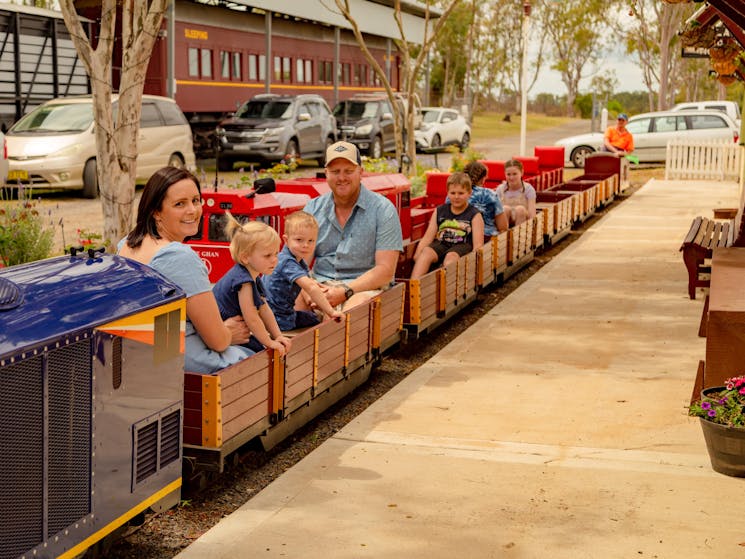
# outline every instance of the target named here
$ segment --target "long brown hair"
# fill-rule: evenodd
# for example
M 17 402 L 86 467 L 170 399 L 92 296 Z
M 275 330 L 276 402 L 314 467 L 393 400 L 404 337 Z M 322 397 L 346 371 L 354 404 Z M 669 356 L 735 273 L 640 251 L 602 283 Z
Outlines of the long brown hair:
M 135 226 L 126 238 L 126 244 L 131 248 L 136 248 L 140 246 L 144 238 L 148 235 L 156 239 L 161 238 L 156 225 L 154 214 L 162 209 L 164 199 L 168 190 L 173 184 L 186 179 L 193 181 L 201 196 L 201 188 L 198 180 L 190 171 L 180 168 L 168 166 L 155 171 L 146 183 L 139 202 Z

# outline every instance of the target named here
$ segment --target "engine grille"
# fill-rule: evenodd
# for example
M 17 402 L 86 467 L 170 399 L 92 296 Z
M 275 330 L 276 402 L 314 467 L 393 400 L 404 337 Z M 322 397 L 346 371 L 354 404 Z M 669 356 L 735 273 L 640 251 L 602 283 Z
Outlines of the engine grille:
M 181 426 L 181 412 L 180 408 L 173 410 L 173 406 L 152 417 L 133 425 L 134 447 L 135 445 L 133 471 L 133 492 L 135 487 L 169 464 L 181 458 L 180 446 Z
M 91 512 L 90 486 L 91 392 L 91 341 L 86 338 L 7 365 L 0 370 L 0 453 L 4 462 L 3 472 L 4 480 L 0 487 L 0 559 L 14 559 Z

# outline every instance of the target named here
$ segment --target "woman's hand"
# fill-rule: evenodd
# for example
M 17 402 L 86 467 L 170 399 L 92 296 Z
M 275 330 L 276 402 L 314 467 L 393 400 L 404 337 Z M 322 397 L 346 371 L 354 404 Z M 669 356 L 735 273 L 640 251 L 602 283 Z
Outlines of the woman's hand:
M 251 333 L 247 325 L 242 317 L 237 315 L 229 318 L 224 321 L 224 325 L 227 327 L 231 334 L 231 345 L 239 345 L 247 343 L 249 341 Z

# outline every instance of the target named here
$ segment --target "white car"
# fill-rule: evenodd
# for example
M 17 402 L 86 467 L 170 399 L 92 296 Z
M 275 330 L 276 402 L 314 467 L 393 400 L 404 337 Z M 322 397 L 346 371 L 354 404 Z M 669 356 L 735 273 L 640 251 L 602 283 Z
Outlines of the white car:
M 0 130 L 0 185 L 5 184 L 8 174 L 9 167 L 7 149 L 7 145 L 5 136 Z
M 688 110 L 717 110 L 726 113 L 736 124 L 740 129 L 741 121 L 741 116 L 740 107 L 738 102 L 722 100 L 720 101 L 711 101 L 685 102 L 676 104 L 671 110 L 675 111 Z
M 740 131 L 734 121 L 721 111 L 711 110 L 688 110 L 686 111 L 670 111 L 639 114 L 630 118 L 625 128 L 633 134 L 634 144 L 633 154 L 641 162 L 664 162 L 666 157 L 666 148 L 669 140 L 707 140 L 738 141 Z M 564 138 L 557 141 L 555 145 L 565 147 L 565 164 L 570 163 L 579 168 L 583 167 L 586 156 L 604 148 L 604 133 L 597 132 Z
M 98 195 L 96 164 L 96 146 L 92 97 L 88 95 L 50 100 L 21 118 L 8 130 L 6 137 L 9 166 L 8 178 L 3 183 L 11 187 L 21 184 L 35 188 L 62 188 L 81 189 L 84 197 L 93 198 Z M 166 165 L 181 166 L 192 169 L 196 166 L 190 125 L 176 103 L 172 99 L 144 94 L 138 142 L 137 181 L 144 182 L 158 169 Z M 112 96 L 115 104 L 118 97 Z
M 458 145 L 462 150 L 470 144 L 471 130 L 466 120 L 456 110 L 440 107 L 422 107 L 422 123 L 415 131 L 415 138 L 417 149 L 426 150 L 435 150 L 448 145 Z

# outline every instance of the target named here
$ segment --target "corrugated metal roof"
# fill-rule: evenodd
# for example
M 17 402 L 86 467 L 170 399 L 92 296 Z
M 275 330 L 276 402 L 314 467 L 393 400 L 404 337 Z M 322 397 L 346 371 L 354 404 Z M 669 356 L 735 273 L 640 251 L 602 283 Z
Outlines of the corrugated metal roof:
M 277 13 L 346 29 L 351 29 L 350 23 L 339 13 L 333 0 L 228 0 L 229 4 L 239 5 Z M 393 39 L 401 39 L 394 17 L 393 0 L 349 0 L 350 11 L 362 32 Z M 426 4 L 418 1 L 401 0 L 402 20 L 408 42 L 423 43 Z M 430 10 L 430 18 L 440 17 L 441 11 Z

